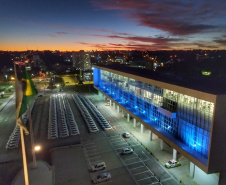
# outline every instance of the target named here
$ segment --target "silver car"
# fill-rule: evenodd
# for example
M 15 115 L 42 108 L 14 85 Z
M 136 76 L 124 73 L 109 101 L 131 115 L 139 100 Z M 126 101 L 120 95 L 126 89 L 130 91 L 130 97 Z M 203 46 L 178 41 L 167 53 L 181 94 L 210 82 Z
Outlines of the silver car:
M 122 150 L 121 155 L 133 154 L 131 153 L 133 153 L 133 149 L 129 147 L 124 147 Z
M 111 174 L 107 172 L 105 173 L 101 173 L 95 177 L 93 178 L 92 182 L 95 184 L 107 181 L 111 179 Z

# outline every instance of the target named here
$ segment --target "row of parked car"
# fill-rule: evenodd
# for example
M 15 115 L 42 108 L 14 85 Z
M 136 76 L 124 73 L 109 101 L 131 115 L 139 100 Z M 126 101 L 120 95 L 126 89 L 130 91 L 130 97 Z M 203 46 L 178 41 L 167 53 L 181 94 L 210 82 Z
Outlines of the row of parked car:
M 63 102 L 66 114 L 65 113 L 66 117 L 66 120 L 68 124 L 67 123 L 69 130 L 69 134 L 72 136 L 80 134 L 76 121 L 73 114 L 72 110 L 70 106 L 69 101 L 67 97 L 68 96 L 63 96 L 62 99 L 63 97 Z
M 99 130 L 95 122 L 87 109 L 82 102 L 80 97 L 77 95 L 72 95 L 73 99 L 74 99 L 75 103 L 79 109 L 86 124 L 88 128 L 89 132 L 98 132 Z
M 65 114 L 66 114 L 65 110 L 63 106 L 62 99 L 62 94 L 60 94 L 56 95 L 57 98 L 56 99 L 57 115 L 58 131 L 59 137 L 67 137 L 69 136 L 69 132 L 66 121 L 66 117 Z
M 10 136 L 10 137 L 6 145 L 6 149 L 11 149 L 18 148 L 19 143 L 20 139 L 20 127 L 17 125 L 16 125 L 11 135 Z
M 101 172 L 92 178 L 92 182 L 95 184 L 108 181 L 111 180 L 111 174 L 108 172 Z M 100 161 L 102 162 L 99 162 L 95 164 L 90 167 L 90 172 L 92 172 L 101 171 L 106 169 L 106 165 L 104 161 Z M 123 147 L 120 153 L 122 155 L 126 155 L 133 154 L 134 152 L 134 150 L 130 147 Z M 123 134 L 122 132 L 122 137 L 124 138 L 128 138 L 130 137 L 130 133 L 128 132 L 124 132 Z
M 6 144 L 6 149 L 13 149 L 18 148 L 20 140 L 20 127 L 17 125 L 16 125 L 8 140 Z M 26 123 L 28 119 L 28 112 L 26 111 L 21 117 L 23 123 Z M 33 100 L 30 104 L 30 110 L 31 112 L 34 105 L 35 101 L 35 100 Z
M 54 139 L 58 138 L 58 133 L 57 118 L 56 105 L 56 101 L 55 97 L 56 99 L 55 95 L 51 95 L 53 96 L 50 96 L 50 100 L 49 115 L 48 131 L 48 139 Z
M 48 133 L 48 139 L 55 139 L 59 137 L 64 137 L 73 136 L 79 134 L 79 130 L 69 103 L 67 96 L 64 94 L 58 94 L 56 95 L 51 95 L 50 98 L 49 118 Z
M 95 184 L 108 181 L 111 179 L 111 174 L 108 172 L 103 172 L 98 174 L 92 178 L 92 182 Z M 106 169 L 106 165 L 104 161 L 100 161 L 102 162 L 99 162 L 91 166 L 90 171 L 90 172 L 94 172 L 104 170 Z
M 100 125 L 103 130 L 112 130 L 112 127 L 104 117 L 88 98 L 84 96 L 84 97 L 81 98 L 83 102 L 90 111 L 95 119 L 96 119 L 97 123 Z

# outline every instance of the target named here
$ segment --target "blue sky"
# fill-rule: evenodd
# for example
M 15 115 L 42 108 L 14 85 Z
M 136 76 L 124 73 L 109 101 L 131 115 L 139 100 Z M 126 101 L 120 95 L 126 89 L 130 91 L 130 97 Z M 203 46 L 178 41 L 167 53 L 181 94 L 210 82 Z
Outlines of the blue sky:
M 130 50 L 134 49 L 143 50 L 158 50 L 181 49 L 225 49 L 226 41 L 226 1 L 222 0 L 217 0 L 213 1 L 209 0 L 158 0 L 117 0 L 54 0 L 0 0 L 1 4 L 0 9 L 0 50 L 14 50 L 18 51 L 25 50 L 60 50 L 64 51 L 79 50 Z

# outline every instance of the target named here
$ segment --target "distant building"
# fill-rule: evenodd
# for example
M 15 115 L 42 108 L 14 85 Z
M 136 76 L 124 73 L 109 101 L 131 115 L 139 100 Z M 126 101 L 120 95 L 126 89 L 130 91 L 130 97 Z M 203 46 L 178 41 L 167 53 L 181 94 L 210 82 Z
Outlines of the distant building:
M 41 59 L 39 55 L 33 55 L 32 59 L 33 67 L 41 68 L 42 67 L 44 63 L 42 59 Z
M 78 52 L 75 52 L 72 54 L 73 66 L 75 69 L 76 70 L 80 70 L 84 71 L 91 70 L 91 58 L 90 53 L 86 52 L 83 51 L 85 50 L 82 50 Z
M 72 55 L 73 64 L 73 68 L 80 71 L 79 78 L 80 81 L 88 81 L 93 78 L 92 77 L 91 75 L 88 74 L 93 74 L 89 72 L 92 70 L 91 61 L 91 57 L 90 53 L 86 52 L 83 51 L 85 50 L 81 50 L 78 52 L 74 52 Z

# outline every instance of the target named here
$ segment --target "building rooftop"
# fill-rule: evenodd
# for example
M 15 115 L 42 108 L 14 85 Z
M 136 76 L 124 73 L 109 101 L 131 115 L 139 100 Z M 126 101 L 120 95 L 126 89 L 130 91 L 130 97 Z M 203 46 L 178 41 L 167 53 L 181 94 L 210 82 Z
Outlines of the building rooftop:
M 208 93 L 217 95 L 221 95 L 226 94 L 226 79 L 224 78 L 208 76 L 202 76 L 198 77 L 190 76 L 183 76 L 175 75 L 169 72 L 169 73 L 157 71 L 152 71 L 147 69 L 135 68 L 130 67 L 126 65 L 120 65 L 115 64 L 117 65 L 95 65 L 98 66 L 130 74 L 140 76 L 154 80 L 163 82 L 188 88 Z

